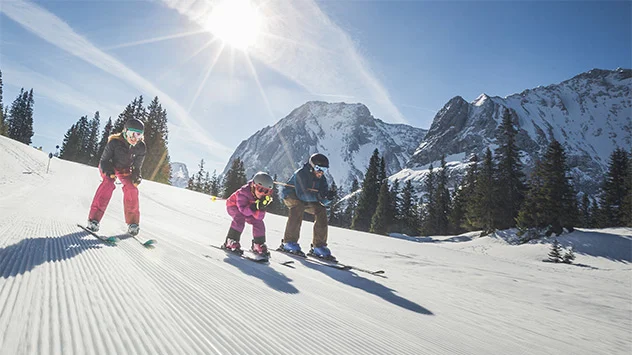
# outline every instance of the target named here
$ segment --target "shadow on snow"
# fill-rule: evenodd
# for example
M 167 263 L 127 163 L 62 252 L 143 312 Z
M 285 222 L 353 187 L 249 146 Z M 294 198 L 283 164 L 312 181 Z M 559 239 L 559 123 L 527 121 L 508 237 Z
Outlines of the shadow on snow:
M 63 261 L 72 258 L 89 249 L 97 249 L 109 246 L 91 236 L 88 232 L 81 231 L 57 237 L 46 237 L 26 238 L 15 244 L 0 249 L 0 277 L 5 278 L 14 277 L 31 271 L 36 267 L 45 263 Z
M 414 312 L 426 315 L 434 315 L 431 311 L 418 304 L 396 294 L 396 291 L 385 286 L 373 280 L 365 278 L 352 270 L 338 270 L 312 262 L 307 259 L 296 257 L 295 260 L 297 260 L 305 266 L 312 269 L 322 272 L 338 282 L 343 283 L 366 292 L 377 296 L 395 305 Z
M 228 264 L 235 267 L 245 274 L 255 277 L 263 281 L 267 286 L 280 292 L 291 294 L 299 293 L 299 290 L 289 283 L 293 280 L 281 273 L 275 270 L 267 264 L 256 265 L 253 261 L 246 260 L 237 255 L 234 255 L 227 252 L 223 252 L 227 256 L 223 261 Z M 206 254 L 205 257 L 214 258 Z M 221 254 L 222 251 L 218 250 Z

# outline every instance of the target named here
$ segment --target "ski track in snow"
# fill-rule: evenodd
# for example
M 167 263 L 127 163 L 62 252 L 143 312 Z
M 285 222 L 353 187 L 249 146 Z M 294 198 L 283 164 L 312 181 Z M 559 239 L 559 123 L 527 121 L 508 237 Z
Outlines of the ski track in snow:
M 625 354 L 631 347 L 632 318 L 630 264 L 585 257 L 582 263 L 601 262 L 595 269 L 556 265 L 497 255 L 498 242 L 420 243 L 331 228 L 330 245 L 341 261 L 371 269 L 386 269 L 386 279 L 352 271 L 340 271 L 274 252 L 270 264 L 256 264 L 208 246 L 222 243 L 230 221 L 221 202 L 210 202 L 208 196 L 148 182 L 141 184 L 141 240 L 158 239 L 156 249 L 147 249 L 125 234 L 120 184 L 115 191 L 98 234 L 122 238 L 117 246 L 108 246 L 75 225 L 84 222 L 94 192 L 100 181 L 96 169 L 53 159 L 50 174 L 46 174 L 47 155 L 0 136 L 0 278 L 0 354 L 390 354 Z M 286 218 L 270 215 L 266 220 L 269 247 L 275 248 L 283 232 Z M 304 222 L 301 245 L 309 246 L 312 224 Z M 242 245 L 250 246 L 250 227 L 242 235 Z M 289 268 L 274 261 L 295 260 Z

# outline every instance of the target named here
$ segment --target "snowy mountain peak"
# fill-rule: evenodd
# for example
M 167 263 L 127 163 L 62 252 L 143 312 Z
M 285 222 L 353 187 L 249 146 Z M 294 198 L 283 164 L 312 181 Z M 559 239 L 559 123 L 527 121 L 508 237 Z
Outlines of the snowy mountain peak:
M 318 152 L 328 155 L 330 162 L 329 179 L 335 181 L 339 187 L 349 187 L 354 177 L 361 181 L 372 153 L 377 148 L 387 161 L 387 172 L 392 173 L 400 171 L 425 134 L 426 130 L 400 124 L 388 124 L 374 117 L 366 106 L 360 103 L 351 104 L 310 101 L 293 110 L 290 114 L 271 127 L 265 127 L 240 144 L 231 157 L 223 173 L 227 172 L 233 160 L 238 157 L 243 160 L 247 177 L 260 170 L 267 171 L 281 181 L 288 179 L 294 171 L 305 163 L 311 154 Z
M 171 179 L 171 185 L 174 186 L 183 188 L 187 186 L 189 178 L 189 173 L 186 164 L 177 162 L 172 162 L 171 165 L 172 176 Z
M 487 94 L 484 93 L 480 95 L 471 103 L 475 106 L 480 106 L 484 104 L 489 97 Z
M 606 70 L 594 69 L 557 84 L 531 89 L 504 98 L 482 94 L 470 104 L 458 96 L 450 100 L 437 114 L 428 133 L 406 165 L 410 169 L 418 169 L 440 159 L 442 155 L 462 156 L 464 160 L 474 153 L 481 155 L 488 146 L 494 149 L 496 141 L 496 131 L 504 112 L 508 110 L 515 112 L 518 130 L 517 143 L 523 154 L 523 159 L 529 172 L 534 160 L 543 154 L 550 141 L 554 138 L 562 143 L 567 151 L 568 161 L 580 191 L 593 193 L 600 182 L 610 154 L 617 147 L 629 148 L 632 144 L 632 71 L 628 69 Z

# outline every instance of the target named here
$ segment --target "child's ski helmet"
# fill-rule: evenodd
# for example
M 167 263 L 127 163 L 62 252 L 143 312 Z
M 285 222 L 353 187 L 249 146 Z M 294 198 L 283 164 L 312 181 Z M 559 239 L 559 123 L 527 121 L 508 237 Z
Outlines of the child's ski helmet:
M 329 168 L 329 162 L 328 158 L 324 155 L 320 153 L 314 153 L 309 159 L 309 163 L 312 167 L 312 168 L 316 166 L 317 165 L 324 168 Z
M 257 172 L 253 177 L 253 181 L 255 185 L 259 185 L 264 187 L 268 189 L 272 189 L 274 185 L 274 181 L 270 175 L 268 173 L 264 172 Z

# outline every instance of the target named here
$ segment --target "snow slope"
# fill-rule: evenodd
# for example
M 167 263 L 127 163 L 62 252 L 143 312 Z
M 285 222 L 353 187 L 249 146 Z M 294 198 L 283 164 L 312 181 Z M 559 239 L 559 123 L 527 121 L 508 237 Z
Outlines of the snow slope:
M 474 354 L 628 354 L 632 347 L 631 271 L 632 230 L 577 231 L 561 238 L 563 243 L 576 245 L 578 266 L 543 263 L 549 247 L 545 242 L 516 246 L 507 238 L 476 238 L 474 234 L 451 237 L 415 237 L 392 238 L 334 228 L 330 228 L 330 246 L 340 260 L 366 268 L 386 270 L 387 279 L 356 272 L 340 271 L 300 261 L 291 268 L 277 264 L 257 265 L 208 246 L 221 243 L 230 223 L 222 202 L 213 202 L 203 194 L 145 181 L 140 185 L 142 221 L 141 237 L 158 239 L 157 249 L 149 250 L 124 235 L 121 189 L 117 188 L 102 224 L 102 235 L 121 235 L 122 241 L 116 248 L 106 246 L 75 226 L 84 221 L 99 178 L 96 169 L 54 158 L 46 174 L 47 154 L 0 136 L 0 354 Z M 287 219 L 270 215 L 266 217 L 269 244 L 276 247 Z M 304 223 L 301 242 L 305 249 L 310 243 L 311 223 Z M 286 261 L 290 257 L 273 253 L 274 261 Z M 249 227 L 241 241 L 250 243 Z

